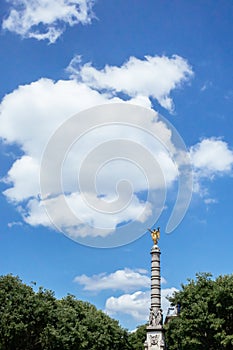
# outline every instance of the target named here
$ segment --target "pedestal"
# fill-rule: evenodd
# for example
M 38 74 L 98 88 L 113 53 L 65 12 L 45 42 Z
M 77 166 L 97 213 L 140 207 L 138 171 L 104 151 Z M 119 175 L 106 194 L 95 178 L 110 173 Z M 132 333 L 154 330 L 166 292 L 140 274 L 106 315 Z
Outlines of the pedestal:
M 163 327 L 152 327 L 148 326 L 147 329 L 146 342 L 145 340 L 144 346 L 145 350 L 160 350 L 165 349 L 165 344 Z

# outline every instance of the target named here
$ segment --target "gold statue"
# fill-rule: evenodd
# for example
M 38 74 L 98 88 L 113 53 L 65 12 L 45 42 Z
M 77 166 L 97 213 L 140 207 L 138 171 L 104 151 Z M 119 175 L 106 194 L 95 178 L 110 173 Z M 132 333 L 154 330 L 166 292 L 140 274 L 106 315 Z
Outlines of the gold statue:
M 151 233 L 151 236 L 153 241 L 156 246 L 158 242 L 158 241 L 160 238 L 160 227 L 156 228 L 158 229 L 152 229 L 154 230 L 148 229 Z

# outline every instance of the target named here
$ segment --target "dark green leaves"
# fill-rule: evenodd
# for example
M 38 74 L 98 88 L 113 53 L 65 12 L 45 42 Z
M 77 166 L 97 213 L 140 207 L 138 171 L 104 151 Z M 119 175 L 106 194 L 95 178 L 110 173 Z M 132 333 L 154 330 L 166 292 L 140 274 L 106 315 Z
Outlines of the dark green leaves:
M 61 300 L 56 299 L 53 292 L 40 287 L 37 293 L 30 287 L 26 285 L 17 277 L 8 275 L 0 277 L 0 350 L 103 350 L 125 350 L 129 349 L 127 332 L 120 327 L 117 321 L 113 320 L 102 312 L 97 310 L 94 306 L 88 303 L 76 300 L 74 296 L 69 295 Z
M 179 349 L 186 350 L 231 350 L 233 346 L 233 275 L 227 276 L 221 276 L 214 280 L 210 274 L 197 274 L 196 280 L 189 280 L 187 285 L 182 285 L 182 290 L 174 294 L 170 300 L 174 306 L 179 302 L 181 303 L 181 309 L 180 316 L 172 319 L 167 326 L 166 336 L 169 350 L 175 350 Z

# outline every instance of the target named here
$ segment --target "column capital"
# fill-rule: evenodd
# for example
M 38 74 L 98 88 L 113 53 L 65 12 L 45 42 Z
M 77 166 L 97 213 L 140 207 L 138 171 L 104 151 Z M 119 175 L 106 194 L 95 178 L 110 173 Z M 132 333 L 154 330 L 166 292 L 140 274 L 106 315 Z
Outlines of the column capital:
M 159 249 L 158 245 L 153 245 L 151 249 L 151 254 L 155 252 L 156 253 L 162 253 L 160 251 L 160 247 Z

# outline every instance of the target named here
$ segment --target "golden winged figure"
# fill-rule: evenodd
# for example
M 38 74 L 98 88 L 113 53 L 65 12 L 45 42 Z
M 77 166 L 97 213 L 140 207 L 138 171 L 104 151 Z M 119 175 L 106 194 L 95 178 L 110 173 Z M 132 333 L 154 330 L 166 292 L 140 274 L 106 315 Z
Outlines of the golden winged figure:
M 158 241 L 160 238 L 160 227 L 156 228 L 158 229 L 154 229 L 152 230 L 148 228 L 148 232 L 149 231 L 151 232 L 151 236 L 153 241 L 156 246 L 158 242 Z

